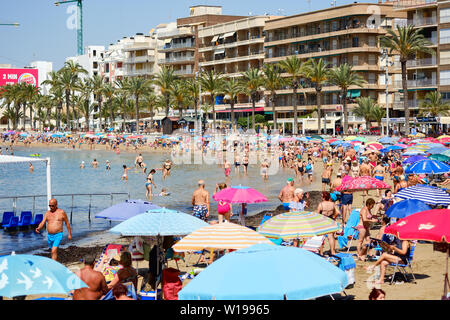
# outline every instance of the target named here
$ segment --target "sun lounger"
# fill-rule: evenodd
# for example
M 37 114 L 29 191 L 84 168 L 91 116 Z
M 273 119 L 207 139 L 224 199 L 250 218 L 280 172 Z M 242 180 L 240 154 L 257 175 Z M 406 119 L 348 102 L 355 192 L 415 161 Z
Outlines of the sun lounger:
M 21 218 L 18 224 L 18 228 L 20 229 L 24 229 L 28 228 L 31 224 L 32 220 L 32 216 L 31 212 L 22 212 Z
M 342 236 L 338 236 L 338 242 L 339 248 L 343 248 L 347 247 L 347 253 L 348 253 L 351 247 L 353 240 L 357 240 L 358 238 L 359 232 L 356 228 L 359 222 L 359 219 L 360 211 L 355 209 L 351 213 L 348 219 L 344 229 L 344 235 Z
M 43 221 L 43 214 L 35 214 L 34 219 L 31 223 L 31 226 L 36 227 Z
M 324 242 L 325 238 L 325 236 L 316 236 L 309 238 L 304 244 L 302 247 L 304 249 L 315 253 L 319 253 L 320 249 L 322 246 Z
M 7 231 L 12 231 L 17 230 L 19 221 L 19 217 L 15 216 L 13 216 L 8 223 L 3 226 L 6 232 Z
M 14 212 L 4 212 L 3 214 L 2 221 L 0 227 L 1 228 L 5 227 L 3 226 L 9 223 L 11 219 L 14 215 Z

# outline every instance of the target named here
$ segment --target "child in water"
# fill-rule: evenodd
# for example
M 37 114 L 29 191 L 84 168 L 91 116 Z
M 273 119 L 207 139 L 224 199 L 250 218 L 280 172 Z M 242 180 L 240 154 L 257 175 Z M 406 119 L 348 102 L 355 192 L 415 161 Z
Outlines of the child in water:
M 168 193 L 166 188 L 162 188 L 161 192 L 160 192 L 159 196 L 168 196 L 170 195 L 169 191 Z

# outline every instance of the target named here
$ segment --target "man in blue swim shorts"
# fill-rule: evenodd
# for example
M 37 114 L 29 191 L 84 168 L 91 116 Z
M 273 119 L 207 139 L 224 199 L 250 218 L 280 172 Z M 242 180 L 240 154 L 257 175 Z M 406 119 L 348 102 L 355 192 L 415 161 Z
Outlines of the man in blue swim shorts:
M 294 201 L 295 195 L 294 179 L 290 177 L 287 181 L 287 185 L 281 190 L 279 195 L 278 197 L 281 202 L 282 202 L 283 208 L 284 210 L 289 211 L 290 209 L 290 203 Z
M 50 199 L 49 204 L 50 210 L 45 213 L 43 220 L 35 230 L 37 234 L 41 232 L 40 231 L 45 225 L 47 222 L 48 241 L 48 245 L 51 250 L 51 258 L 57 262 L 57 250 L 63 238 L 63 223 L 65 223 L 68 231 L 68 239 L 71 240 L 72 238 L 71 230 L 69 222 L 66 214 L 64 210 L 57 208 L 57 199 Z

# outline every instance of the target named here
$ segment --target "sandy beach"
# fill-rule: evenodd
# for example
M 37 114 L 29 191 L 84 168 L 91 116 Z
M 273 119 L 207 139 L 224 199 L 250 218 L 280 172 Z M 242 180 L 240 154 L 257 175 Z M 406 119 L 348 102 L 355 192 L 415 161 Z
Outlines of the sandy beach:
M 445 270 L 445 254 L 433 251 L 433 245 L 429 243 L 418 243 L 412 264 L 417 283 L 405 282 L 400 273 L 395 283 L 391 286 L 388 281 L 380 286 L 386 292 L 386 299 L 391 300 L 439 300 L 443 292 L 443 282 Z M 80 245 L 69 243 L 67 248 L 59 248 L 59 260 L 72 270 L 83 267 L 80 261 L 86 254 L 94 253 L 99 256 L 106 243 L 98 242 L 98 243 Z M 345 290 L 349 298 L 357 300 L 367 300 L 370 292 L 374 286 L 379 287 L 370 280 L 371 274 L 367 273 L 365 268 L 374 262 L 363 262 L 356 262 L 355 278 L 356 282 L 353 287 Z M 187 267 L 183 261 L 177 262 L 181 272 L 189 272 L 194 268 L 205 267 L 205 265 L 193 266 L 198 260 L 198 255 L 188 255 Z M 321 196 L 321 191 L 312 191 L 311 196 L 311 205 L 308 211 L 315 211 Z M 247 218 L 247 226 L 258 226 L 265 212 Z M 318 186 L 323 166 L 318 160 L 315 167 L 314 184 Z M 356 192 L 354 196 L 353 208 L 361 208 L 363 200 L 362 192 Z M 130 147 L 128 152 L 132 153 L 139 152 L 170 152 L 170 150 L 154 150 L 147 147 L 141 148 L 136 151 Z M 139 269 L 142 275 L 148 267 L 148 261 L 138 262 L 133 265 Z M 61 148 L 61 145 L 33 144 L 33 147 L 46 148 L 50 147 Z M 274 209 L 272 213 L 276 215 L 283 211 L 278 207 L 279 203 L 274 203 Z M 115 243 L 129 244 L 129 239 L 120 238 Z M 377 200 L 376 191 L 370 191 L 368 195 Z M 352 243 L 351 253 L 356 253 L 356 242 Z M 169 261 L 169 267 L 177 267 L 174 261 Z M 391 276 L 393 269 L 388 267 L 386 274 Z M 97 149 L 105 150 L 108 146 L 96 146 Z M 42 296 L 27 296 L 27 299 L 35 299 Z M 372 228 L 371 235 L 375 236 L 378 231 Z M 325 251 L 329 250 L 328 243 L 326 240 L 325 245 Z M 301 187 L 305 185 L 296 182 L 296 187 Z M 334 172 L 337 172 L 338 165 L 334 164 Z M 389 177 L 386 182 L 392 185 L 392 181 Z M 140 277 L 138 288 L 144 279 Z M 90 147 L 87 145 L 83 145 L 83 150 Z M 187 284 L 190 280 L 185 280 L 183 284 Z M 45 252 L 41 255 L 51 256 Z

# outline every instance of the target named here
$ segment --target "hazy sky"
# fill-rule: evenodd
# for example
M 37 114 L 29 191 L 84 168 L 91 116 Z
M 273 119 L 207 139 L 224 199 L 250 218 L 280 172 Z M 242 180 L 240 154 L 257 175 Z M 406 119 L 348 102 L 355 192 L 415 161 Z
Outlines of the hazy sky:
M 107 46 L 126 36 L 130 36 L 140 33 L 147 34 L 155 26 L 159 24 L 174 21 L 178 18 L 189 16 L 189 6 L 202 4 L 223 6 L 223 14 L 234 15 L 262 15 L 266 13 L 274 15 L 290 15 L 330 7 L 331 0 L 275 0 L 202 0 L 198 1 L 182 0 L 83 0 L 84 46 L 91 45 L 102 45 Z M 21 27 L 0 26 L 0 64 L 5 63 L 18 67 L 28 66 L 31 61 L 38 60 L 52 61 L 55 69 L 61 68 L 67 56 L 73 56 L 77 54 L 77 35 L 76 30 L 70 30 L 66 25 L 72 14 L 67 12 L 70 4 L 62 5 L 58 7 L 54 5 L 55 0 L 0 0 L 0 23 L 8 23 L 19 22 Z M 355 2 L 351 1 L 337 0 L 337 6 Z M 367 0 L 361 2 L 369 3 L 378 2 L 375 0 Z

